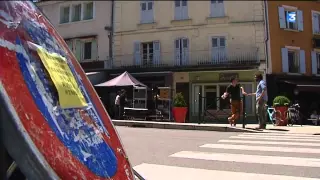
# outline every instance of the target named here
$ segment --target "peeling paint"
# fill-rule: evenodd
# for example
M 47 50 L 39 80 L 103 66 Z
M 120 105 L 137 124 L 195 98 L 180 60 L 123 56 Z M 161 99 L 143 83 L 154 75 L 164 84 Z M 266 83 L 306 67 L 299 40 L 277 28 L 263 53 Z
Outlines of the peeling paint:
M 0 7 L 6 7 L 6 10 L 0 10 L 0 49 L 1 57 L 5 57 L 0 60 L 0 82 L 4 84 L 4 88 L 8 93 L 16 111 L 19 115 L 21 121 L 26 131 L 45 159 L 58 176 L 62 179 L 103 179 L 128 180 L 133 179 L 132 171 L 118 136 L 113 126 L 109 116 L 105 111 L 93 88 L 73 55 L 69 53 L 67 46 L 63 40 L 55 31 L 52 26 L 48 21 L 36 8 L 32 2 L 24 1 L 0 1 Z M 87 108 L 80 108 L 64 109 L 60 108 L 57 95 L 54 91 L 52 84 L 46 75 L 40 59 L 33 49 L 39 46 L 52 53 L 57 53 L 65 58 L 88 104 Z M 10 77 L 8 72 L 14 72 Z

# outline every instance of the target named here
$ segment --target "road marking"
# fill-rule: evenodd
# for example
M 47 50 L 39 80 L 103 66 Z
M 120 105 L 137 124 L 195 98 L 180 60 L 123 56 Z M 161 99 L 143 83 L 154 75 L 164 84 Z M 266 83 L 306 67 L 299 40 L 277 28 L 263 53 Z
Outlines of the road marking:
M 301 153 L 320 154 L 320 149 L 304 148 L 294 148 L 274 146 L 257 146 L 241 145 L 223 144 L 205 144 L 199 147 L 203 148 L 222 149 L 240 150 L 259 151 L 279 152 L 286 152 Z
M 293 138 L 283 137 L 265 137 L 257 136 L 259 137 L 253 136 L 232 136 L 228 138 L 235 139 L 250 139 L 267 140 L 271 140 L 276 141 L 274 140 L 281 141 L 291 141 L 308 142 L 320 142 L 320 139 L 298 139 L 294 137 Z
M 250 134 L 246 135 L 242 134 L 243 135 L 239 135 L 237 136 L 244 137 L 266 137 L 281 138 L 285 138 L 300 139 L 313 139 L 320 140 L 320 137 L 312 136 L 301 137 L 297 136 L 289 136 L 279 135 L 281 136 L 275 135 L 266 135 L 268 134 L 262 135 L 256 135 L 252 134 L 248 135 Z
M 290 136 L 305 137 L 318 137 L 317 135 L 307 134 L 300 134 L 296 133 L 298 134 L 290 133 L 244 133 L 241 135 L 259 135 L 263 136 L 268 135 L 285 136 Z
M 273 145 L 286 145 L 305 146 L 320 147 L 320 143 L 306 143 L 290 142 L 276 142 L 260 141 L 254 141 L 238 140 L 220 140 L 217 142 L 228 143 L 234 143 L 251 144 L 256 144 Z
M 135 170 L 142 175 L 145 179 L 150 180 L 195 180 L 199 179 L 203 180 L 222 179 L 230 180 L 228 179 L 247 180 L 251 179 L 268 180 L 316 180 L 316 178 L 297 177 L 281 175 L 273 175 L 263 174 L 249 173 L 239 172 L 225 171 L 211 170 L 203 169 L 189 168 L 183 167 L 171 166 L 152 164 L 143 163 L 134 167 Z
M 249 163 L 262 164 L 283 165 L 293 166 L 308 167 L 320 167 L 320 159 L 310 158 L 285 157 L 275 156 L 269 156 L 251 155 L 239 154 L 217 153 L 202 152 L 186 151 L 180 151 L 180 152 L 170 155 L 170 157 L 184 158 L 195 159 L 208 160 L 217 161 L 232 162 Z

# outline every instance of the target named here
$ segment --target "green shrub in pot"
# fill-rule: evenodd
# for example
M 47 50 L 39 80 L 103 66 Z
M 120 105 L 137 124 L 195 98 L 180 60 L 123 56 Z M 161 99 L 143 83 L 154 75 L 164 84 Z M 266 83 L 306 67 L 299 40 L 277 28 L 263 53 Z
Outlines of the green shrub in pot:
M 274 98 L 273 102 L 273 106 L 288 106 L 290 104 L 290 100 L 285 96 L 278 96 Z

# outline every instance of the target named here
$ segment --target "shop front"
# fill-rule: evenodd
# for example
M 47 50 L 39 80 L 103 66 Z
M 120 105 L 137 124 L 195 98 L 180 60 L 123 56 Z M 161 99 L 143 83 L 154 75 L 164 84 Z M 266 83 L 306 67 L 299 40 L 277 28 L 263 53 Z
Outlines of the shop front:
M 310 76 L 288 75 L 280 75 L 268 74 L 267 77 L 268 94 L 269 100 L 269 105 L 272 105 L 272 102 L 275 97 L 281 95 L 288 97 L 291 102 L 300 104 L 300 111 L 303 117 L 304 124 L 308 123 L 307 119 L 314 110 L 320 112 L 320 105 L 319 101 L 320 97 L 320 76 Z
M 190 109 L 189 113 L 191 121 L 198 121 L 199 117 L 199 110 L 203 117 L 206 122 L 219 123 L 227 123 L 227 118 L 230 113 L 230 103 L 229 99 L 223 100 L 220 98 L 226 90 L 227 87 L 230 83 L 230 77 L 236 77 L 239 79 L 239 83 L 243 86 L 244 90 L 249 93 L 254 92 L 256 87 L 256 83 L 254 81 L 254 74 L 257 73 L 257 70 L 241 70 L 241 71 L 205 72 L 189 72 L 190 87 L 191 91 L 189 99 L 190 99 Z M 255 115 L 254 97 L 250 96 L 246 96 L 245 100 L 245 104 L 247 116 L 247 120 L 254 120 Z M 202 95 L 199 97 L 199 93 Z

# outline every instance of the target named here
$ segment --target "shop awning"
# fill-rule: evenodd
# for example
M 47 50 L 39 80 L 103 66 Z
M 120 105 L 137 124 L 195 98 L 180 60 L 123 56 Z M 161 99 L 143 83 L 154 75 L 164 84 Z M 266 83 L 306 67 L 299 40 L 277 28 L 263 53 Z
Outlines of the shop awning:
M 94 86 L 107 87 L 116 86 L 120 87 L 125 86 L 135 86 L 146 87 L 146 85 L 145 85 L 136 79 L 130 74 L 127 71 L 117 77 L 106 82 L 96 85 Z
M 296 86 L 299 91 L 316 91 L 320 92 L 320 82 L 312 81 L 314 82 L 310 81 L 283 81 L 286 83 L 291 84 Z

